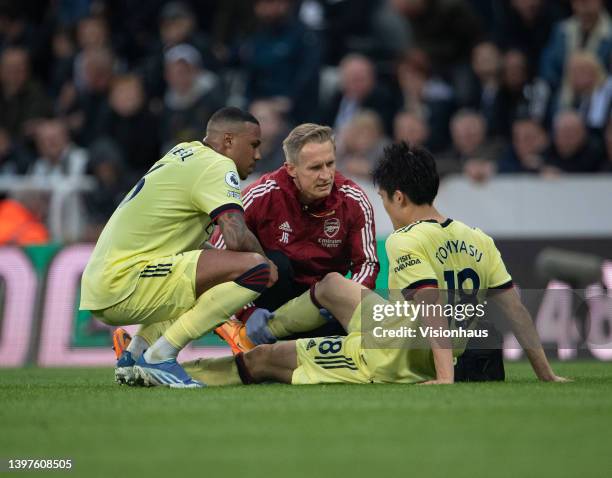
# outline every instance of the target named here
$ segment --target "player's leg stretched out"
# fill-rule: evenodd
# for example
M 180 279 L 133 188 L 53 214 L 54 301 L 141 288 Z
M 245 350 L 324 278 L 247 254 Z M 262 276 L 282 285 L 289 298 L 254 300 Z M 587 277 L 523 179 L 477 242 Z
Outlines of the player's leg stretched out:
M 260 345 L 245 353 L 240 353 L 233 357 L 225 357 L 217 359 L 201 359 L 183 364 L 184 368 L 194 377 L 205 381 L 211 385 L 226 385 L 258 383 L 271 380 L 286 383 L 322 383 L 345 382 L 363 383 L 369 381 L 369 377 L 360 368 L 356 357 L 335 353 L 311 361 L 308 356 L 312 354 L 311 350 L 320 350 L 321 345 L 325 346 L 324 342 L 337 345 L 339 353 L 345 351 L 345 337 L 304 339 Z M 296 318 L 296 323 L 315 323 L 319 319 L 321 307 L 329 310 L 349 333 L 359 328 L 360 304 L 363 286 L 347 279 L 336 273 L 331 273 L 307 292 L 287 303 L 277 311 Z

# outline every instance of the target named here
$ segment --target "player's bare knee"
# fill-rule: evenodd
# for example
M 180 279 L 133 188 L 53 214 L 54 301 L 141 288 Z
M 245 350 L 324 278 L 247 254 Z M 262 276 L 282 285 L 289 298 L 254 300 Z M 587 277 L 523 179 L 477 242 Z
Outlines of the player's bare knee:
M 268 261 L 261 255 L 256 253 L 244 253 L 240 259 L 240 264 L 238 270 L 239 274 L 232 279 L 239 285 L 252 290 L 258 293 L 262 293 L 267 288 L 270 277 L 271 271 Z
M 338 286 L 340 282 L 344 279 L 342 275 L 336 272 L 332 272 L 327 274 L 323 279 L 316 284 L 315 289 L 315 295 L 318 301 L 323 305 L 327 302 L 333 300 L 333 296 L 334 292 L 338 290 Z
M 263 264 L 267 264 L 268 262 L 265 257 L 258 253 L 252 252 L 247 253 L 243 253 L 243 257 L 241 259 L 242 264 L 245 271 L 252 269 L 258 266 Z
M 326 288 L 332 288 L 338 285 L 338 283 L 343 282 L 344 278 L 340 273 L 336 272 L 331 272 L 327 274 L 326 274 L 322 281 L 325 284 Z
M 241 253 L 240 260 L 238 264 L 238 269 L 236 272 L 236 276 L 239 276 L 248 272 L 260 266 L 268 263 L 264 257 L 261 254 L 253 252 L 244 252 L 246 253 Z

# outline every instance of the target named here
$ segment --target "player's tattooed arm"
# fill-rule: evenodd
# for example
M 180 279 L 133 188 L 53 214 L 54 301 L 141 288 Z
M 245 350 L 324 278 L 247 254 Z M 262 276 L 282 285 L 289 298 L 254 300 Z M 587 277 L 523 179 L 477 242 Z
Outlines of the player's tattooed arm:
M 256 237 L 248 228 L 245 222 L 243 213 L 232 211 L 221 215 L 217 220 L 219 226 L 227 249 L 242 252 L 255 252 L 261 254 L 265 259 L 266 256 L 261 245 Z M 270 270 L 270 277 L 268 281 L 267 287 L 271 287 L 278 279 L 278 271 L 276 265 L 268 259 Z
M 248 228 L 245 222 L 243 212 L 232 211 L 221 215 L 218 219 L 217 222 L 220 227 L 227 249 L 242 252 L 256 252 L 265 257 L 265 254 L 261 245 L 256 237 Z

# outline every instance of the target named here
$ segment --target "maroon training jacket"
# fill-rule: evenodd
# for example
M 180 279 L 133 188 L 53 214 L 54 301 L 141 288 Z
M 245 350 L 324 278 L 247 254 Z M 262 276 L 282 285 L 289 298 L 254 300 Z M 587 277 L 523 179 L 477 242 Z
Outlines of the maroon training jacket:
M 338 272 L 344 275 L 351 270 L 353 280 L 373 289 L 380 268 L 376 251 L 374 215 L 371 204 L 363 190 L 354 182 L 337 173 L 331 195 L 320 202 L 306 206 L 299 202 L 297 188 L 285 168 L 281 167 L 277 170 L 264 175 L 249 186 L 243 193 L 243 201 L 247 226 L 256 236 L 265 250 L 279 250 L 288 256 L 293 264 L 296 282 L 309 286 L 323 278 L 328 272 Z M 210 241 L 215 247 L 224 248 L 225 244 L 218 228 Z

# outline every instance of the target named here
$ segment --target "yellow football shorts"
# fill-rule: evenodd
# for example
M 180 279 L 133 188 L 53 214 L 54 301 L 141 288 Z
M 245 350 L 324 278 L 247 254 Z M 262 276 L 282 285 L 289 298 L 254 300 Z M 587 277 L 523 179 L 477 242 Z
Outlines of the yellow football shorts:
M 361 326 L 361 309 L 370 310 L 373 304 L 386 303 L 384 299 L 373 293 L 367 295 L 354 313 L 349 325 L 346 338 L 339 336 L 296 340 L 296 346 L 298 366 L 292 376 L 292 384 L 351 383 L 415 383 L 435 378 L 435 368 L 431 351 L 427 349 L 379 348 L 364 348 Z
M 336 336 L 300 339 L 296 340 L 296 347 L 298 367 L 294 371 L 292 377 L 292 384 L 355 383 L 372 383 L 372 378 L 367 365 L 363 357 L 361 346 L 361 313 L 357 309 L 349 325 L 348 336 Z
M 91 311 L 94 315 L 107 324 L 114 326 L 137 324 L 149 324 L 167 320 L 175 320 L 194 306 L 196 299 L 195 279 L 197 263 L 202 250 L 196 250 L 153 260 L 147 263 L 142 269 L 134 292 L 121 302 L 101 311 Z
M 300 339 L 296 341 L 296 346 L 298 366 L 294 371 L 292 377 L 292 384 L 296 385 L 309 384 L 340 383 L 368 383 L 372 382 L 367 366 L 361 354 L 361 333 L 355 332 L 345 336 L 335 336 L 306 339 Z

